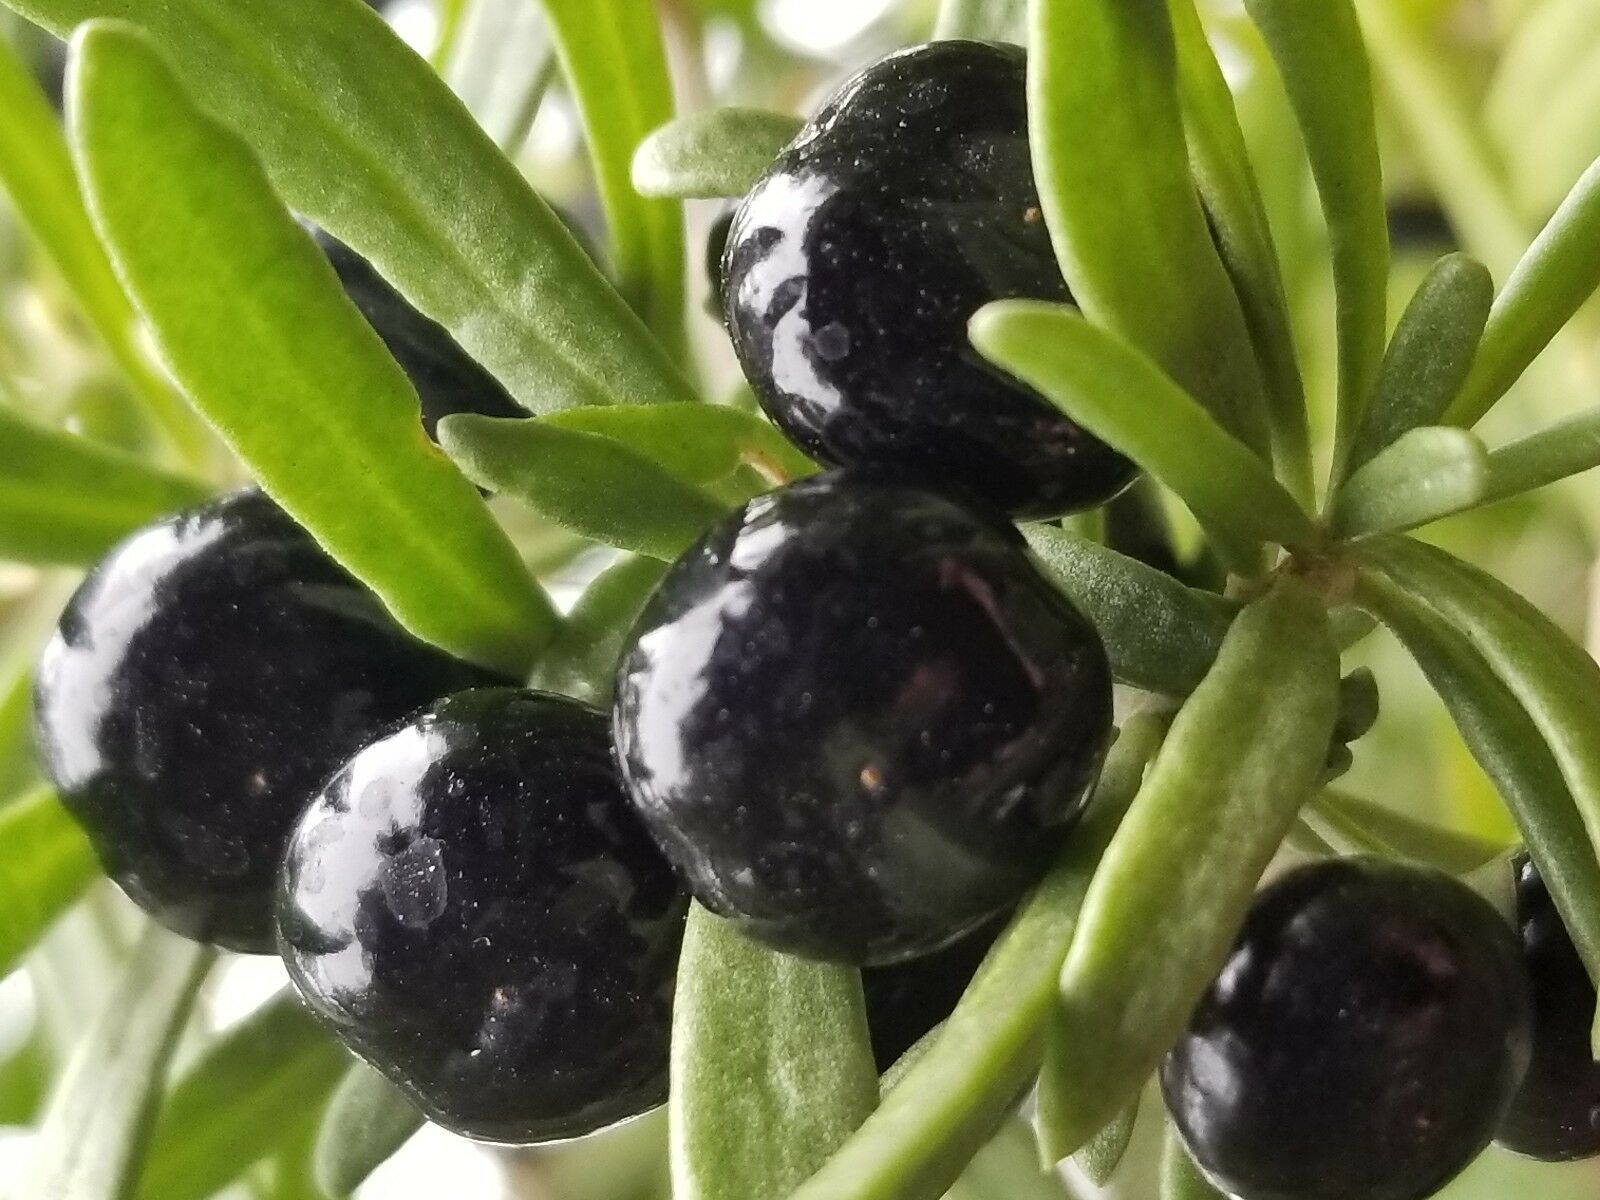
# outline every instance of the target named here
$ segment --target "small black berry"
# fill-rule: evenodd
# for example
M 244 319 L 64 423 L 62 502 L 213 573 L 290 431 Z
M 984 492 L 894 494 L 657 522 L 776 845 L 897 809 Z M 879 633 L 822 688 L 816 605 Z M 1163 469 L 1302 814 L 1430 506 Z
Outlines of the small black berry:
M 1110 734 L 1111 688 L 1106 655 L 1096 630 L 1037 572 L 1015 530 L 1001 519 L 909 485 L 835 472 L 760 497 L 706 536 L 674 565 L 639 620 L 618 676 L 614 721 L 622 772 L 645 818 L 702 903 L 780 949 L 841 962 L 883 964 L 938 950 L 1014 903 L 1046 868 L 1089 795 Z
M 604 715 L 563 697 L 505 688 L 466 692 L 440 702 L 351 759 L 312 804 L 290 842 L 280 896 L 280 946 L 292 977 L 312 1007 L 347 1044 L 406 1091 L 432 1120 L 456 1132 L 496 1142 L 528 1143 L 581 1135 L 643 1112 L 665 1098 L 672 991 L 687 899 L 621 791 Z
M 1163 1067 L 1162 1084 L 1169 1111 L 1196 1161 L 1222 1190 L 1243 1200 L 1420 1200 L 1437 1192 L 1487 1146 L 1526 1067 L 1531 1014 L 1526 984 L 1512 932 L 1486 901 L 1444 873 L 1370 860 L 1343 860 L 1299 868 L 1263 891 L 1228 961 Z
M 328 774 L 382 728 L 443 694 L 495 678 L 419 642 L 396 626 L 372 595 L 322 551 L 307 533 L 259 492 L 243 492 L 150 526 L 115 548 L 76 591 L 41 659 L 36 682 L 37 739 L 43 761 L 65 804 L 85 827 L 107 871 L 135 901 L 177 932 L 244 952 L 272 951 L 271 888 L 290 828 Z
M 966 323 L 985 303 L 1010 297 L 1069 302 L 1033 181 L 1027 134 L 1024 52 L 1016 47 L 944 40 L 893 55 L 857 74 L 830 99 L 742 202 L 729 235 L 724 266 L 724 301 L 730 332 L 746 374 L 768 415 L 807 453 L 832 466 L 892 466 L 932 485 L 957 484 L 1018 515 L 1047 517 L 1103 503 L 1133 480 L 1135 467 L 1015 380 L 988 366 L 969 345 Z
M 1595 1063 L 1590 1044 L 1590 1029 L 1596 1006 L 1596 990 L 1535 866 L 1524 853 L 1513 864 L 1523 957 L 1530 977 L 1534 1007 L 1533 1055 L 1529 1071 L 1496 1138 L 1507 1149 L 1544 1161 L 1568 1161 L 1600 1155 L 1600 1064 Z

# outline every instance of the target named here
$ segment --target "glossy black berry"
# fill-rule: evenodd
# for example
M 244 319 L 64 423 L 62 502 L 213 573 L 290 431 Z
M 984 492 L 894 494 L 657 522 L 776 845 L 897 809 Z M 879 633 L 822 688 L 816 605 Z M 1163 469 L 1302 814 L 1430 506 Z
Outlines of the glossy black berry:
M 492 417 L 519 418 L 527 415 L 501 384 L 459 346 L 446 329 L 413 307 L 366 259 L 327 232 L 312 226 L 311 233 L 334 268 L 346 292 L 412 382 L 421 400 L 422 423 L 431 438 L 440 419 L 458 413 L 476 413 Z
M 1530 1007 L 1515 939 L 1491 905 L 1444 873 L 1370 860 L 1344 860 L 1300 868 L 1265 890 L 1256 902 L 1230 958 L 1164 1065 L 1161 1081 L 1169 1110 L 1196 1161 L 1222 1190 L 1245 1200 L 1422 1200 L 1440 1189 L 1487 1146 L 1527 1065 Z
M 950 1015 L 1008 921 L 1004 917 L 993 920 L 936 953 L 900 963 L 868 968 L 861 973 L 872 1050 L 880 1075 Z
M 724 265 L 724 299 L 729 329 L 746 374 L 767 412 L 804 451 L 832 466 L 894 466 L 932 485 L 957 484 L 1018 515 L 1051 516 L 1102 503 L 1131 482 L 1135 468 L 1024 386 L 987 365 L 969 345 L 966 323 L 983 304 L 1008 297 L 1070 302 L 1041 213 L 1027 146 L 1024 52 L 1015 47 L 945 40 L 893 55 L 859 73 L 833 96 L 745 198 L 730 230 Z
M 1095 781 L 1110 731 L 1111 691 L 1106 655 L 1096 630 L 1037 572 L 1011 525 L 938 494 L 877 478 L 835 472 L 760 497 L 707 535 L 672 567 L 642 615 L 619 671 L 614 722 L 622 772 L 646 820 L 701 902 L 778 948 L 841 962 L 884 963 L 935 951 L 1015 902 L 1048 866 Z
M 1600 1064 L 1595 1063 L 1590 1045 L 1590 1029 L 1596 1007 L 1596 990 L 1537 870 L 1526 855 L 1519 855 L 1513 866 L 1522 950 L 1531 985 L 1534 1007 L 1533 1053 L 1529 1070 L 1496 1139 L 1514 1152 L 1547 1161 L 1566 1161 L 1600 1155 Z
M 292 824 L 328 775 L 378 731 L 441 695 L 494 678 L 413 639 L 289 517 L 258 492 L 245 491 L 151 526 L 122 543 L 90 574 L 69 603 L 39 665 L 36 686 L 37 739 L 42 759 L 65 803 L 84 826 L 108 872 L 137 903 L 182 934 L 251 953 L 272 951 L 271 895 L 274 877 Z
M 280 946 L 292 977 L 309 1003 L 347 1044 L 400 1086 L 437 1123 L 471 1137 L 524 1144 L 584 1134 L 647 1110 L 665 1098 L 672 989 L 687 899 L 620 789 L 605 716 L 564 697 L 500 687 L 450 696 L 355 756 L 328 784 L 300 822 L 289 847 L 279 902 Z

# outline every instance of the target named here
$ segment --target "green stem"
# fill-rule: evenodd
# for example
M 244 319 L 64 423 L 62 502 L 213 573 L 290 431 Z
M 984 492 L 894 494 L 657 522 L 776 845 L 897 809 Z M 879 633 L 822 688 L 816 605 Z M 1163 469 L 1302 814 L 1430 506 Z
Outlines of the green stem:
M 467 6 L 467 0 L 439 0 L 438 5 L 439 34 L 429 60 L 436 70 L 442 72 L 449 61 L 463 27 Z

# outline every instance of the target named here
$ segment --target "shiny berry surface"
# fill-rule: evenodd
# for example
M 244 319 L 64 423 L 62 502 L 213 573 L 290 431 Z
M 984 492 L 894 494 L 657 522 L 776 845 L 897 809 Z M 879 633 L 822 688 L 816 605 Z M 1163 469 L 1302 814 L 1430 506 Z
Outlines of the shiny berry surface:
M 243 492 L 146 528 L 113 550 L 72 597 L 39 664 L 35 696 L 37 737 L 42 760 L 68 808 L 85 827 L 107 871 L 136 902 L 179 933 L 252 953 L 272 950 L 271 892 L 289 829 L 330 772 L 385 727 L 441 695 L 494 678 L 414 640 L 289 517 L 258 492 Z
M 1024 52 L 1014 47 L 946 40 L 896 54 L 860 72 L 829 100 L 742 202 L 730 231 L 724 264 L 724 305 L 735 348 L 764 409 L 804 451 L 830 466 L 893 466 L 932 485 L 957 484 L 1018 515 L 1053 516 L 1104 502 L 1132 481 L 1134 467 L 1022 385 L 988 366 L 968 343 L 967 322 L 983 304 L 1008 297 L 1070 302 L 1040 210 L 1027 141 Z
M 1514 862 L 1518 923 L 1534 1004 L 1533 1057 L 1526 1077 L 1496 1138 L 1502 1145 L 1518 1153 L 1545 1161 L 1567 1161 L 1600 1155 L 1600 1065 L 1594 1061 L 1590 1046 L 1590 1029 L 1596 1006 L 1596 990 L 1537 870 L 1525 854 Z
M 1110 731 L 1111 688 L 1105 651 L 1095 629 L 1039 575 L 1012 526 L 945 497 L 886 480 L 836 472 L 758 498 L 703 538 L 672 568 L 641 616 L 619 672 L 614 715 L 618 754 L 626 781 L 651 828 L 703 904 L 778 948 L 840 962 L 883 963 L 938 950 L 1016 901 L 1050 863 L 1095 781 Z
M 281 951 L 300 992 L 347 1044 L 404 1089 L 434 1121 L 458 1133 L 498 1142 L 529 1143 L 585 1134 L 644 1111 L 665 1099 L 671 995 L 687 899 L 620 790 L 604 715 L 564 698 L 516 689 L 482 689 L 447 698 L 353 758 L 309 808 L 289 847 L 279 906 Z
M 1527 1064 L 1530 1009 L 1515 938 L 1488 903 L 1446 874 L 1368 860 L 1344 860 L 1304 867 L 1280 879 L 1259 896 L 1231 956 L 1163 1067 L 1162 1084 L 1168 1107 L 1194 1158 L 1221 1189 L 1244 1200 L 1422 1200 L 1439 1190 L 1486 1147 Z

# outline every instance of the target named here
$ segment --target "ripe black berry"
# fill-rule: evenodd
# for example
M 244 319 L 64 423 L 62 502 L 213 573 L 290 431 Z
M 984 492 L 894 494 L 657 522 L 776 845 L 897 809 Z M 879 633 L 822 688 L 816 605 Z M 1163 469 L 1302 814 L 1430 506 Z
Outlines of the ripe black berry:
M 92 572 L 69 603 L 39 665 L 36 687 L 37 738 L 43 761 L 63 800 L 86 828 L 107 871 L 135 901 L 177 932 L 242 951 L 272 951 L 271 886 L 290 828 L 328 774 L 383 727 L 441 695 L 494 678 L 413 639 L 393 623 L 372 595 L 329 558 L 299 526 L 260 493 L 245 491 L 153 525 L 124 542 Z
M 585 1134 L 653 1107 L 666 1096 L 671 994 L 687 899 L 621 791 L 604 716 L 566 698 L 502 687 L 449 697 L 352 758 L 311 806 L 290 841 L 280 898 L 280 946 L 292 977 L 308 1001 L 344 1041 L 407 1092 L 432 1120 L 452 1130 L 492 1141 L 526 1143 Z
M 1600 1065 L 1594 1061 L 1590 1045 L 1590 1028 L 1596 1005 L 1596 991 L 1539 874 L 1527 855 L 1519 855 L 1514 865 L 1522 953 L 1530 977 L 1534 1007 L 1533 1055 L 1529 1071 L 1497 1135 L 1498 1142 L 1515 1152 L 1546 1161 L 1566 1161 L 1600 1155 Z
M 834 472 L 761 497 L 703 538 L 672 568 L 642 615 L 619 672 L 614 722 L 622 772 L 644 817 L 701 902 L 780 949 L 843 962 L 884 963 L 935 951 L 1013 903 L 1043 873 L 1095 781 L 1110 731 L 1111 693 L 1106 654 L 1096 631 L 1035 569 L 1013 527 L 942 496 L 877 478 Z
M 808 453 L 827 464 L 894 466 L 930 484 L 959 484 L 1017 515 L 1053 516 L 1106 501 L 1131 482 L 1135 468 L 1019 383 L 986 365 L 969 345 L 966 322 L 986 302 L 1011 297 L 1070 302 L 1041 213 L 1026 140 L 1025 53 L 1015 47 L 946 40 L 889 56 L 841 87 L 741 204 L 730 233 L 724 266 L 724 303 L 735 348 L 765 411 Z
M 1297 869 L 1261 894 L 1223 971 L 1166 1061 L 1161 1079 L 1169 1110 L 1196 1161 L 1224 1191 L 1247 1200 L 1421 1200 L 1444 1186 L 1487 1145 L 1527 1065 L 1530 1019 L 1527 990 L 1512 932 L 1485 901 L 1446 874 L 1376 861 L 1348 859 Z

